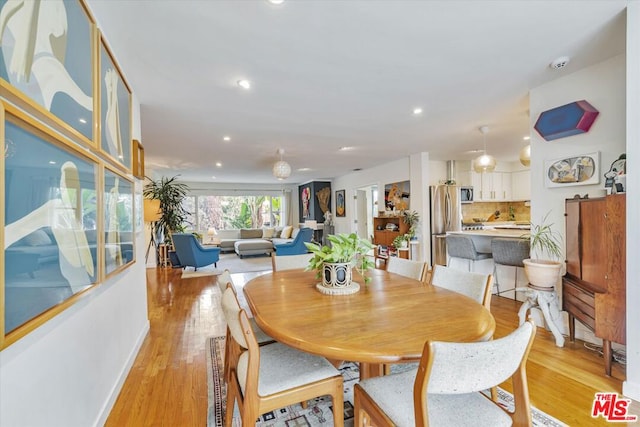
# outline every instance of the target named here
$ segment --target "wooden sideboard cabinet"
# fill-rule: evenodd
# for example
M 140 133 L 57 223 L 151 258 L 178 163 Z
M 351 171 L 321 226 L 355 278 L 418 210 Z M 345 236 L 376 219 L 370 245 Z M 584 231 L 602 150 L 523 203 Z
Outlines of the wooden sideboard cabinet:
M 569 333 L 571 342 L 575 340 L 575 318 L 594 331 L 595 335 L 603 340 L 603 352 L 606 374 L 611 375 L 611 342 L 626 344 L 626 235 L 625 194 L 618 194 L 594 199 L 567 199 L 565 205 L 566 227 L 566 267 L 567 273 L 563 279 L 563 309 L 569 313 Z
M 399 235 L 405 234 L 409 231 L 409 227 L 404 221 L 402 217 L 373 217 L 374 235 L 374 244 L 379 245 L 388 246 L 392 245 L 394 239 Z M 397 228 L 394 232 L 386 228 L 389 223 L 395 224 Z

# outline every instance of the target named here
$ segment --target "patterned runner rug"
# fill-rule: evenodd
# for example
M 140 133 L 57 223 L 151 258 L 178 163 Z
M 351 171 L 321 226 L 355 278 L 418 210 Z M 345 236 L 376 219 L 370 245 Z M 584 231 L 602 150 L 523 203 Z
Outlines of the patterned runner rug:
M 255 426 L 284 427 L 307 426 L 332 426 L 332 403 L 330 397 L 319 397 L 310 402 L 305 410 L 299 403 L 261 415 Z M 226 385 L 222 379 L 225 336 L 220 336 L 207 339 L 208 400 L 208 427 L 222 427 L 224 423 L 226 399 Z M 344 411 L 345 427 L 353 426 L 353 388 L 359 377 L 358 364 L 350 362 L 344 362 L 340 368 L 344 379 Z M 542 426 L 567 427 L 564 423 L 532 407 L 533 426 L 537 427 Z M 513 395 L 499 388 L 498 393 L 501 404 L 509 409 L 513 409 Z M 241 426 L 241 421 L 238 415 L 234 413 L 233 426 L 237 427 Z M 404 367 L 411 368 L 407 365 L 394 365 L 394 368 Z

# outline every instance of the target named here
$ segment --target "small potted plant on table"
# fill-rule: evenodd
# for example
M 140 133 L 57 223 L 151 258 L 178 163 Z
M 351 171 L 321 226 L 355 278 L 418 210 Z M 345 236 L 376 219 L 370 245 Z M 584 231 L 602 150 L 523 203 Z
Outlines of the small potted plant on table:
M 366 271 L 374 266 L 372 256 L 373 245 L 368 240 L 360 238 L 354 233 L 348 234 L 344 233 L 335 235 L 329 235 L 328 239 L 331 244 L 323 246 L 313 243 L 304 242 L 308 250 L 314 254 L 305 270 L 315 270 L 317 279 L 323 280 L 315 286 L 320 292 L 331 295 L 351 294 L 359 291 L 359 284 L 352 281 L 352 270 L 355 266 L 367 284 L 372 278 L 365 276 Z

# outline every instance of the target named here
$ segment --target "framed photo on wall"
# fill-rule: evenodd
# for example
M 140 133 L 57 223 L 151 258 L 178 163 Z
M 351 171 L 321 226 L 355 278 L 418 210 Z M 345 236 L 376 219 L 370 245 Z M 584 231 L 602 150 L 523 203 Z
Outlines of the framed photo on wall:
M 118 164 L 130 171 L 132 167 L 132 143 L 131 120 L 131 92 L 104 38 L 100 36 L 100 77 L 99 81 L 100 95 L 100 149 Z
M 134 229 L 133 186 L 132 182 L 114 170 L 104 167 L 104 239 L 104 270 L 106 276 L 118 270 L 134 261 Z
M 555 187 L 565 187 L 569 186 L 598 184 L 600 180 L 600 159 L 599 152 L 595 152 L 576 156 L 550 160 L 545 161 L 545 178 L 546 186 L 550 188 Z
M 97 36 L 97 29 L 84 3 L 79 0 L 63 1 L 13 2 L 0 0 L 0 15 L 5 18 L 2 24 L 2 48 L 0 52 L 0 86 L 3 90 L 3 95 L 22 108 L 29 110 L 48 124 L 63 132 L 66 136 L 91 146 L 96 146 L 94 133 L 97 103 L 95 80 Z
M 336 216 L 339 217 L 344 217 L 346 216 L 345 195 L 345 190 L 337 190 L 336 193 Z
M 97 231 L 100 227 L 98 213 L 98 159 L 84 150 L 76 150 L 77 145 L 20 110 L 8 104 L 0 103 L 0 111 L 2 115 L 1 138 L 5 152 L 0 164 L 4 178 L 0 201 L 4 246 L 0 249 L 3 259 L 2 263 L 4 300 L 0 307 L 0 315 L 4 316 L 4 344 L 8 344 L 28 332 L 30 321 L 43 315 L 52 317 L 69 305 L 72 298 L 96 284 L 99 277 L 96 250 Z

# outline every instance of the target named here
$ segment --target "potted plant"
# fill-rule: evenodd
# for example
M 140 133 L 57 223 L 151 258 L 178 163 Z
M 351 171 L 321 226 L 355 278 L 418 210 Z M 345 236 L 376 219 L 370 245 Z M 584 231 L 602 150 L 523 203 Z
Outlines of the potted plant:
M 306 269 L 307 271 L 316 270 L 316 279 L 322 279 L 322 283 L 318 283 L 317 287 L 321 292 L 329 294 L 346 294 L 358 292 L 359 285 L 352 281 L 352 268 L 356 268 L 367 284 L 372 278 L 365 276 L 366 271 L 374 266 L 373 259 L 369 256 L 373 248 L 371 242 L 358 236 L 354 233 L 348 234 L 342 233 L 326 237 L 331 244 L 322 246 L 315 243 L 305 242 L 305 246 L 313 255 Z
M 535 286 L 548 288 L 555 287 L 562 269 L 562 264 L 560 261 L 562 254 L 562 236 L 552 228 L 553 224 L 548 224 L 547 219 L 550 213 L 547 213 L 540 224 L 531 224 L 530 233 L 522 237 L 529 240 L 531 254 L 536 254 L 539 258 L 531 258 L 523 260 L 525 272 L 530 284 Z
M 158 241 L 164 240 L 166 244 L 171 242 L 170 233 L 184 231 L 184 224 L 189 214 L 182 204 L 187 195 L 189 188 L 186 184 L 177 182 L 178 175 L 171 178 L 162 177 L 159 181 L 155 181 L 148 178 L 150 182 L 145 185 L 143 191 L 144 197 L 148 199 L 155 199 L 160 201 L 160 209 L 162 214 L 159 220 L 154 223 L 154 233 L 159 237 Z
M 395 237 L 392 243 L 393 245 L 396 249 L 409 247 L 408 246 L 408 242 L 411 238 L 412 237 L 408 234 L 402 234 L 404 235 L 399 235 Z
M 409 235 L 409 240 L 414 239 L 417 227 L 419 220 L 419 215 L 417 211 L 413 210 L 414 211 L 405 210 L 403 213 L 403 222 L 409 226 L 409 230 L 407 234 Z

